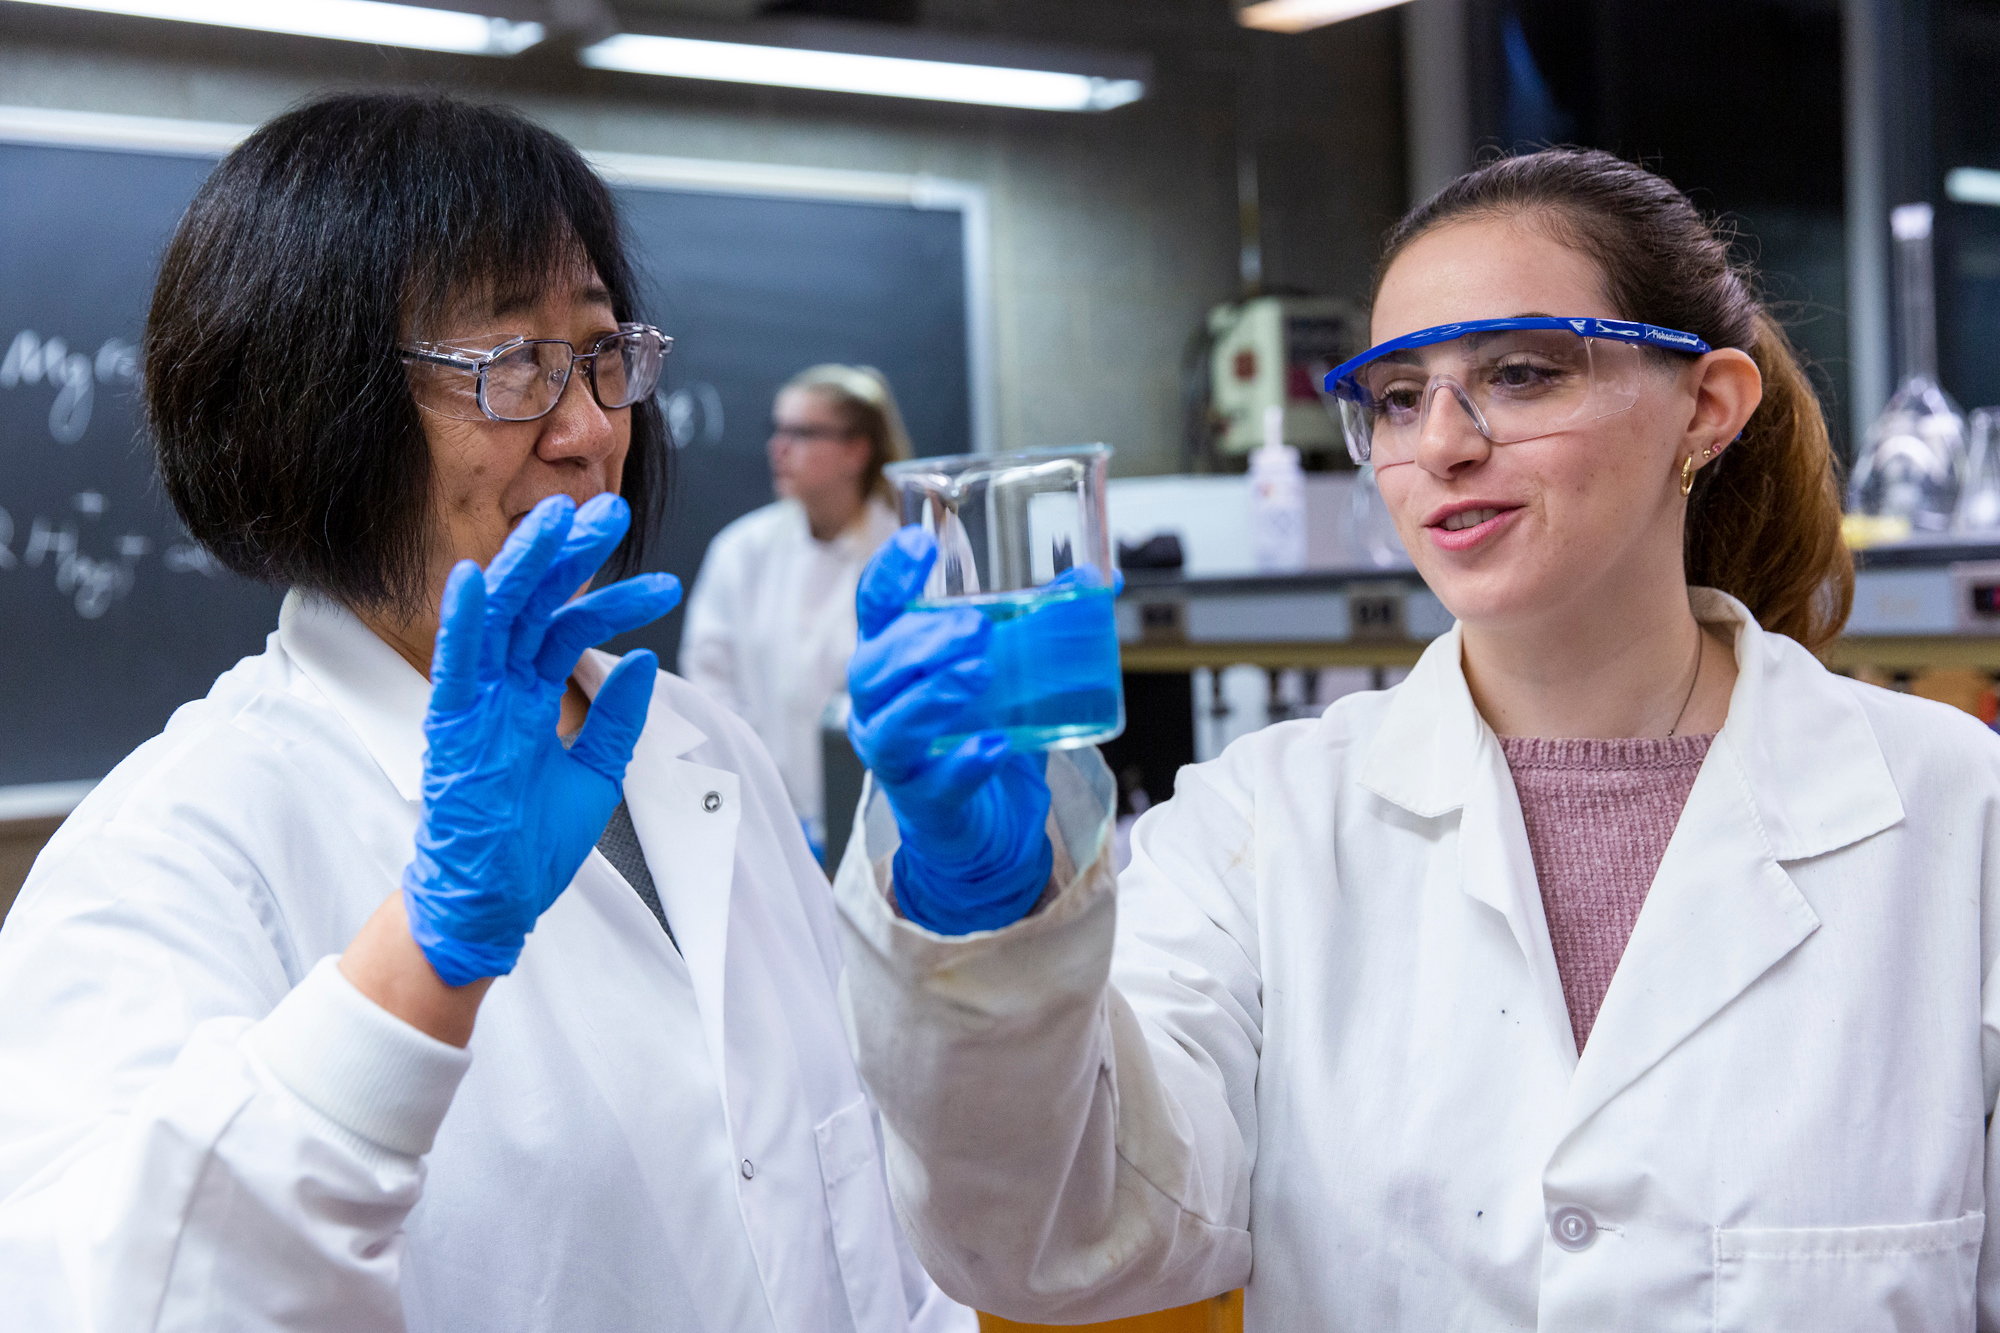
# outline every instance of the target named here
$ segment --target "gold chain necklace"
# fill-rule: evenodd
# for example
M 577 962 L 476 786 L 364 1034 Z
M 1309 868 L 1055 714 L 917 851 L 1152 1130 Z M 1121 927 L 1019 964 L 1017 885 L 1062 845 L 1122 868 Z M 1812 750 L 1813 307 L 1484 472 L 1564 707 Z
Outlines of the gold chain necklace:
M 1705 649 L 1706 632 L 1697 624 L 1697 656 L 1694 671 L 1685 697 L 1666 738 L 1670 739 L 1674 737 L 1691 699 L 1697 683 Z

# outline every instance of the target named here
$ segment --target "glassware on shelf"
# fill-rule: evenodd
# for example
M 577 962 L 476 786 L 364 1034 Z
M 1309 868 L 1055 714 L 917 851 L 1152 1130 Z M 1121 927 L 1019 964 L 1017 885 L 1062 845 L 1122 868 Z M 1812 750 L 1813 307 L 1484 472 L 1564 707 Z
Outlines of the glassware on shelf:
M 1257 570 L 1266 573 L 1297 573 L 1307 568 L 1307 520 L 1305 506 L 1305 478 L 1297 449 L 1283 442 L 1284 409 L 1278 405 L 1265 408 L 1263 447 L 1251 452 L 1248 471 L 1252 558 Z
M 1968 465 L 1955 525 L 1959 532 L 1983 535 L 2000 535 L 2000 406 L 1975 409 L 1970 416 Z
M 1904 517 L 1918 534 L 1950 531 L 1957 516 L 1966 466 L 1966 425 L 1964 415 L 1938 382 L 1931 236 L 1934 211 L 1926 204 L 1908 204 L 1892 210 L 1900 354 L 1899 386 L 1860 444 L 1848 489 L 1848 508 L 1854 513 L 1877 517 Z
M 1397 531 L 1386 502 L 1379 492 L 1372 464 L 1366 463 L 1360 465 L 1350 499 L 1350 521 L 1353 544 L 1369 563 L 1378 568 L 1409 568 L 1412 563 Z

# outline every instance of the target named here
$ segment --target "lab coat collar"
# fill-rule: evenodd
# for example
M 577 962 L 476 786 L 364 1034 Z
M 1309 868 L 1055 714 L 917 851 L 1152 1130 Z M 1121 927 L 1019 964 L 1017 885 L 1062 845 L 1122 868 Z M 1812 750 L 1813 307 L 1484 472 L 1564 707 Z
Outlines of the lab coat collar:
M 1854 691 L 1791 639 L 1764 631 L 1741 601 L 1714 589 L 1694 588 L 1690 598 L 1698 621 L 1734 628 L 1738 676 L 1725 725 L 1717 737 L 1740 766 L 1773 858 L 1782 863 L 1826 854 L 1899 823 L 1905 812 L 1880 744 Z
M 634 752 L 636 758 L 642 751 L 654 759 L 663 760 L 679 758 L 705 741 L 707 736 L 668 703 L 665 685 L 656 679 L 646 725 Z M 605 679 L 623 658 L 595 649 L 583 653 L 571 676 L 588 697 L 594 699 Z
M 1463 890 L 1503 916 L 1522 955 L 1543 1026 L 1561 1067 L 1571 1075 L 1570 1125 L 1577 1127 L 1812 934 L 1820 921 L 1780 863 L 1829 853 L 1900 822 L 1904 810 L 1872 727 L 1852 691 L 1791 640 L 1762 630 L 1740 601 L 1711 589 L 1692 589 L 1691 606 L 1698 620 L 1733 638 L 1739 670 L 1727 717 L 1695 782 L 1597 1020 L 1585 1058 L 1579 1063 L 1515 788 L 1498 740 L 1475 708 L 1463 675 L 1457 628 L 1433 644 L 1393 698 L 1361 764 L 1360 782 L 1370 791 L 1426 819 L 1458 811 Z
M 1364 758 L 1358 780 L 1364 788 L 1422 818 L 1435 818 L 1464 806 L 1473 757 L 1489 730 L 1473 702 L 1461 668 L 1461 631 L 1457 624 L 1431 643 L 1395 694 Z
M 1738 750 L 1718 734 L 1691 790 L 1599 1010 L 1587 1044 L 1573 1069 L 1566 1120 L 1571 1134 L 1813 935 L 1821 919 L 1774 853 L 1767 827 L 1751 814 L 1761 806 Z M 1849 829 L 1867 828 L 1873 821 L 1861 821 Z
M 1739 673 L 1728 716 L 1694 783 L 1569 1085 L 1569 1135 L 1817 932 L 1821 919 L 1783 864 L 1826 854 L 1901 822 L 1905 813 L 1874 732 L 1855 694 L 1789 639 L 1762 631 L 1740 602 L 1714 590 L 1696 589 L 1692 601 L 1698 620 L 1734 625 Z
M 1773 860 L 1790 861 L 1825 854 L 1900 822 L 1904 811 L 1874 732 L 1853 692 L 1792 640 L 1763 630 L 1740 600 L 1713 589 L 1692 588 L 1689 596 L 1696 618 L 1734 637 L 1738 676 L 1718 744 L 1727 747 L 1738 766 Z M 1406 682 L 1398 689 L 1362 762 L 1360 785 L 1418 816 L 1432 819 L 1465 806 L 1470 784 L 1481 774 L 1481 749 L 1493 736 L 1472 700 L 1462 670 L 1460 630 L 1456 625 L 1427 648 Z
M 293 589 L 286 594 L 280 609 L 278 639 L 285 652 L 362 741 L 404 800 L 419 800 L 425 747 L 421 724 L 431 695 L 428 679 L 340 603 Z
M 410 802 L 420 799 L 425 747 L 423 721 L 430 698 L 430 682 L 342 604 L 295 590 L 288 592 L 280 608 L 278 637 L 285 652 L 359 737 L 401 796 Z M 707 739 L 697 727 L 666 705 L 657 691 L 641 746 L 655 758 L 677 758 Z M 618 659 L 593 649 L 580 659 L 573 678 L 592 698 Z

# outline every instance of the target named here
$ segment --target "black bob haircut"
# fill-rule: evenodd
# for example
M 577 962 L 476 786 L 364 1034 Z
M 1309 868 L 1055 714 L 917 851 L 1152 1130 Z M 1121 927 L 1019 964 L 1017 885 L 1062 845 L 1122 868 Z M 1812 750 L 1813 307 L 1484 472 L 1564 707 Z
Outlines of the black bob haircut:
M 192 537 L 239 575 L 327 595 L 352 606 L 413 611 L 427 603 L 433 520 L 431 454 L 397 345 L 466 293 L 490 289 L 496 304 L 537 296 L 579 261 L 595 267 L 619 321 L 636 319 L 633 271 L 624 251 L 616 208 L 606 187 L 569 143 L 511 110 L 422 93 L 366 93 L 319 98 L 269 121 L 224 159 L 200 189 L 166 249 L 147 321 L 143 353 L 146 411 L 164 487 Z M 651 398 L 634 405 L 621 492 L 633 511 L 632 528 L 606 568 L 610 578 L 638 572 L 664 504 L 669 452 L 661 410 Z

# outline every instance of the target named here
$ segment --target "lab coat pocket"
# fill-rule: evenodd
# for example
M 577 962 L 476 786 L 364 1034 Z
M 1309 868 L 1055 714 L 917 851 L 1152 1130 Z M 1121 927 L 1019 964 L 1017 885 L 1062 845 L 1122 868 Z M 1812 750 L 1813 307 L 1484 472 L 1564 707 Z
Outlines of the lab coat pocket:
M 836 1255 L 854 1327 L 862 1333 L 907 1329 L 907 1317 L 898 1262 L 895 1227 L 871 1108 L 864 1097 L 834 1113 L 815 1127 L 815 1136 Z
M 1715 1293 L 1714 1324 L 1717 1333 L 1806 1329 L 1820 1333 L 1969 1333 L 1974 1328 L 1975 1279 L 1985 1215 L 1974 1211 L 1952 1220 L 1896 1225 L 1843 1228 L 1771 1228 L 1717 1229 L 1714 1234 Z

